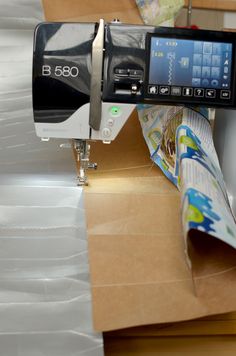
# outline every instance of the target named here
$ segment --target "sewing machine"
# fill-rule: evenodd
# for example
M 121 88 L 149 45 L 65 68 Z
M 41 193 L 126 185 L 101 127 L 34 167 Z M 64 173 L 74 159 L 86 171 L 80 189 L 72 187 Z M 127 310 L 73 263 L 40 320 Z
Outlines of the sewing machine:
M 65 138 L 74 139 L 75 146 L 80 164 L 79 184 L 87 184 L 86 169 L 97 167 L 89 162 L 89 140 L 102 140 L 105 144 L 114 140 L 138 103 L 147 104 L 202 106 L 220 108 L 236 108 L 235 90 L 236 68 L 235 64 L 236 34 L 228 32 L 183 29 L 121 24 L 118 20 L 107 24 L 101 19 L 99 23 L 42 23 L 35 29 L 33 72 L 33 105 L 36 134 L 44 140 L 51 138 Z

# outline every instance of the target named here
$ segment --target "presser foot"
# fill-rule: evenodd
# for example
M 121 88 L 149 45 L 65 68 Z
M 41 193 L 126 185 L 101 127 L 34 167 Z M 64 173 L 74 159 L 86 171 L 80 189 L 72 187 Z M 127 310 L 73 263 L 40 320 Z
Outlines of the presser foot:
M 88 178 L 86 174 L 87 170 L 90 169 L 97 169 L 97 163 L 92 163 L 89 161 L 90 151 L 90 146 L 86 140 L 75 140 L 74 146 L 77 156 L 77 160 L 79 167 L 79 174 L 77 178 L 77 185 L 80 186 L 87 186 L 88 184 Z

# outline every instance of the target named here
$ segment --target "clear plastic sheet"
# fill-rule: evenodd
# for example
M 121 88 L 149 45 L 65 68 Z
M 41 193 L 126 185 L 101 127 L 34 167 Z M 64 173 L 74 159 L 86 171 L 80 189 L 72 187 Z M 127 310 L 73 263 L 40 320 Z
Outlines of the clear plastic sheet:
M 75 176 L 71 150 L 64 150 L 60 148 L 61 140 L 55 140 L 48 142 L 42 142 L 36 137 L 34 128 L 32 106 L 32 70 L 33 36 L 34 29 L 37 23 L 44 20 L 42 5 L 39 0 L 0 0 L 0 115 L 0 182 L 28 182 L 29 185 L 34 185 L 43 184 L 54 181 L 59 182 L 64 185 L 66 183 L 71 185 Z
M 103 355 L 103 344 L 101 334 L 97 334 L 93 331 L 91 297 L 87 251 L 87 237 L 82 189 L 75 187 L 75 170 L 72 150 L 64 150 L 60 148 L 61 140 L 42 142 L 36 137 L 33 122 L 31 85 L 32 75 L 33 31 L 36 24 L 43 19 L 43 11 L 41 2 L 37 0 L 0 0 L 0 174 L 0 354 L 6 356 L 74 356 L 78 355 L 95 356 Z
M 1 202 L 0 209 L 0 338 L 0 351 L 7 355 L 39 355 L 70 355 L 103 355 L 101 336 L 93 332 L 90 290 L 85 217 L 82 188 L 73 187 L 43 187 L 16 185 L 0 185 Z

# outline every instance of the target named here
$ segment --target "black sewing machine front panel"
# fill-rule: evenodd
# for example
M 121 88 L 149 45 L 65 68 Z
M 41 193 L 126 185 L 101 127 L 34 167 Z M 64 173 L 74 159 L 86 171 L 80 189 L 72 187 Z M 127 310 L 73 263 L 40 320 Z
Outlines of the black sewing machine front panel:
M 106 25 L 105 42 L 104 69 L 103 92 L 103 101 L 110 101 L 125 102 L 132 103 L 143 102 L 144 98 L 144 80 L 146 73 L 146 38 L 148 32 L 153 32 L 156 28 L 148 26 L 119 24 L 117 24 L 110 24 Z
M 36 122 L 50 122 L 55 123 L 63 122 L 75 112 L 80 107 L 89 102 L 90 98 L 91 60 L 92 43 L 95 35 L 95 23 L 41 23 L 35 30 L 33 68 L 33 97 L 34 117 Z
M 162 104 L 175 105 L 199 105 L 232 108 L 236 107 L 235 92 L 236 69 L 235 64 L 236 34 L 224 32 L 170 28 L 123 24 L 119 23 L 105 24 L 103 66 L 103 79 L 101 85 L 101 97 L 104 102 Z M 34 117 L 36 122 L 60 123 L 66 120 L 78 109 L 90 101 L 90 95 L 92 44 L 97 32 L 98 23 L 42 23 L 35 29 L 33 71 L 33 97 Z

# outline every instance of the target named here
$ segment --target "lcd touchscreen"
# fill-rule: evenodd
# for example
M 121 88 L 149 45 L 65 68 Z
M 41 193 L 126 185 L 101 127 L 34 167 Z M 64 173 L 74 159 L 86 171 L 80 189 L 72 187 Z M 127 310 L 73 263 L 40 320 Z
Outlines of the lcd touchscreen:
M 229 90 L 231 82 L 232 60 L 232 44 L 230 43 L 204 41 L 156 37 L 151 37 L 150 52 L 149 80 L 149 84 L 156 85 L 176 86 L 197 87 L 217 89 L 224 89 Z

